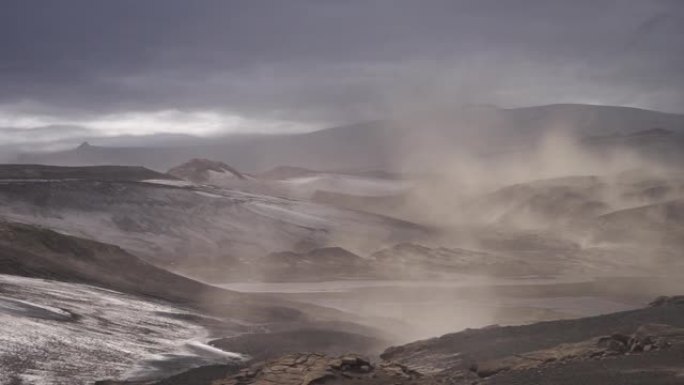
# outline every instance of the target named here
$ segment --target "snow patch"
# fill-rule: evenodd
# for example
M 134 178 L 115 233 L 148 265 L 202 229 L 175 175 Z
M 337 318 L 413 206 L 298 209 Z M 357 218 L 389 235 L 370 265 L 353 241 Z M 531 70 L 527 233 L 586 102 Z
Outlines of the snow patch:
M 141 362 L 152 362 L 161 355 L 180 355 L 189 358 L 174 365 L 226 362 L 237 358 L 234 353 L 219 354 L 196 343 L 189 348 L 188 342 L 209 338 L 208 331 L 198 324 L 171 316 L 180 313 L 189 313 L 193 311 L 168 303 L 143 299 L 130 295 L 87 285 L 5 275 L 0 275 L 0 326 L 0 360 L 3 366 L 0 372 L 0 383 L 10 383 L 19 377 L 26 383 L 41 385 L 65 385 L 88 384 L 101 379 L 122 379 L 130 370 Z

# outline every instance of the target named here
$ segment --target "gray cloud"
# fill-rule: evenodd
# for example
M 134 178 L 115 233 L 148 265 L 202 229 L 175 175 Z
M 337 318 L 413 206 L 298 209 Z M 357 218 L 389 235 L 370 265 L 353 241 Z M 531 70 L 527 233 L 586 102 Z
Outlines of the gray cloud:
M 60 1 L 0 0 L 0 105 L 25 113 L 93 120 L 100 116 L 139 111 L 208 111 L 260 119 L 298 121 L 321 125 L 381 117 L 395 109 L 427 102 L 440 104 L 491 103 L 509 106 L 563 102 L 585 102 L 629 105 L 679 112 L 684 104 L 684 10 L 681 1 L 655 1 L 433 0 L 316 1 L 130 0 L 66 0 Z

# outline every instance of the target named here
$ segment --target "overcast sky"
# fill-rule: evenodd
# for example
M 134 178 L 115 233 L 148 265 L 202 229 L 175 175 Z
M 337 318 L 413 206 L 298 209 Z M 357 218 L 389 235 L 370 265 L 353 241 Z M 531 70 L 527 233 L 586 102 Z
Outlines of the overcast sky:
M 622 105 L 684 113 L 684 1 L 678 0 L 345 0 L 243 0 L 0 0 L 0 141 L 52 140 L 76 136 L 147 134 L 166 132 L 201 134 L 242 131 L 277 132 L 303 130 L 388 116 L 399 110 L 484 103 L 508 107 L 567 102 Z

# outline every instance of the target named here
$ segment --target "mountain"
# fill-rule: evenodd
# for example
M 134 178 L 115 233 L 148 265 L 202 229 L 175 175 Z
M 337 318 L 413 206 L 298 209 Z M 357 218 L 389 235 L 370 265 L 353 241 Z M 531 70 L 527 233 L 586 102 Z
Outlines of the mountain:
M 251 136 L 232 138 L 216 138 L 208 143 L 198 142 L 186 146 L 180 145 L 160 147 L 109 147 L 89 145 L 66 151 L 49 153 L 26 153 L 19 157 L 19 163 L 38 163 L 64 165 L 97 165 L 108 164 L 145 166 L 157 170 L 164 170 L 193 158 L 206 158 L 224 162 L 238 169 L 251 172 L 262 171 L 278 166 L 310 167 L 315 164 L 317 169 L 327 170 L 358 169 L 362 170 L 377 169 L 392 171 L 402 166 L 407 155 L 459 150 L 487 156 L 513 151 L 524 151 L 544 138 L 546 134 L 561 132 L 590 142 L 597 152 L 608 148 L 634 148 L 650 156 L 670 161 L 680 159 L 684 141 L 684 115 L 673 114 L 623 107 L 565 104 L 513 109 L 487 108 L 462 108 L 451 111 L 430 111 L 392 120 L 371 122 L 332 128 L 301 134 Z M 645 141 L 639 132 L 650 133 Z
M 315 163 L 321 168 L 336 168 L 340 167 L 359 168 L 371 167 L 380 168 L 388 166 L 378 151 L 378 146 L 383 146 L 381 137 L 373 138 L 373 132 L 383 124 L 377 123 L 369 123 L 304 134 L 270 135 L 252 137 L 226 138 L 217 138 L 209 143 L 170 147 L 109 147 L 90 145 L 71 150 L 51 153 L 24 153 L 17 159 L 21 163 L 39 163 L 75 166 L 111 164 L 124 165 L 141 165 L 157 170 L 165 170 L 194 158 L 205 158 L 224 162 L 231 165 L 237 169 L 251 171 L 264 170 L 281 165 L 307 166 Z

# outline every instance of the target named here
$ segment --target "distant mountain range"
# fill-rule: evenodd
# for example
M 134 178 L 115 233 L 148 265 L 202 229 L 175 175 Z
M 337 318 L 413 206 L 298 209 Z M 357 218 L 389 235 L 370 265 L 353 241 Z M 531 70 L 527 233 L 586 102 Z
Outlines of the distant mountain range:
M 86 142 L 71 150 L 46 153 L 26 153 L 19 155 L 16 162 L 75 166 L 115 164 L 143 166 L 158 170 L 164 170 L 193 158 L 206 158 L 227 163 L 240 170 L 249 172 L 260 171 L 283 165 L 335 170 L 395 170 L 399 161 L 409 153 L 418 154 L 439 151 L 465 151 L 480 156 L 491 156 L 512 151 L 524 151 L 540 141 L 549 133 L 560 133 L 574 137 L 600 151 L 608 147 L 623 146 L 669 161 L 680 158 L 684 148 L 684 115 L 622 107 L 567 104 L 513 109 L 503 109 L 492 107 L 469 107 L 447 111 L 419 113 L 407 118 L 369 122 L 331 128 L 309 133 L 230 137 L 201 140 L 176 141 L 171 145 L 148 147 L 135 146 L 115 147 L 92 145 Z

